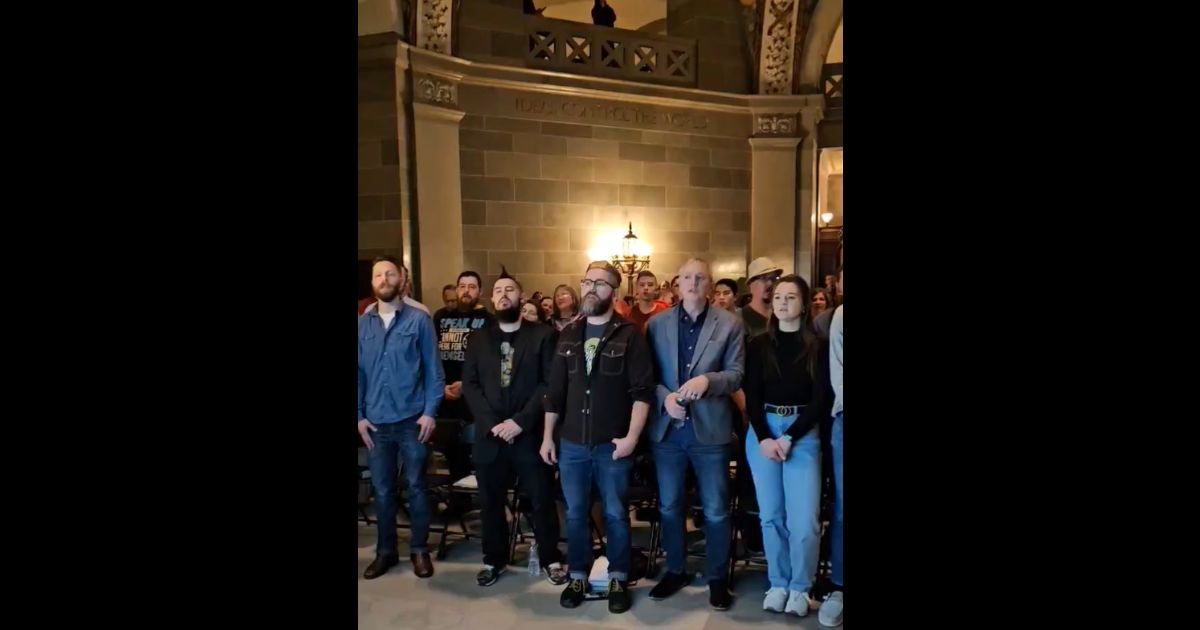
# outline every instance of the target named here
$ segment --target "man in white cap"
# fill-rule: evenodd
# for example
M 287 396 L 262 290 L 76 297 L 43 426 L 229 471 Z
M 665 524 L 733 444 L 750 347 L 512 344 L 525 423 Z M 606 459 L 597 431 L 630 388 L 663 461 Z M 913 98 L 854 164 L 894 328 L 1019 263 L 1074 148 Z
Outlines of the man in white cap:
M 748 267 L 747 281 L 752 297 L 747 307 L 742 309 L 742 315 L 746 332 L 748 339 L 766 331 L 771 313 L 771 290 L 775 282 L 782 275 L 783 270 L 767 257 L 760 257 L 753 260 Z

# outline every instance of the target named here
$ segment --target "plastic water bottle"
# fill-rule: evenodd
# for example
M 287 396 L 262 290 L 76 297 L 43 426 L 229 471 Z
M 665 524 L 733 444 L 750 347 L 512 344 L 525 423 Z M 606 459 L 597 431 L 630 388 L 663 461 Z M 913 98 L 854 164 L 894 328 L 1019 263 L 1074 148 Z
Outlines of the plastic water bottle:
M 541 568 L 537 550 L 537 543 L 532 543 L 530 549 L 528 571 L 531 576 L 537 577 L 541 575 Z

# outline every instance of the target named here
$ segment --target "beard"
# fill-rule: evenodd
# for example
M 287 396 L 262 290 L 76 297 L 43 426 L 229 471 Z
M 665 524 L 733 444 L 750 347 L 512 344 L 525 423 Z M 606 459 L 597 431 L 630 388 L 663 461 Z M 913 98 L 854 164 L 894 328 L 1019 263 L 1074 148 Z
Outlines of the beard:
M 399 294 L 399 286 L 388 286 L 380 290 L 378 287 L 373 287 L 373 294 L 378 300 L 386 303 L 391 302 L 397 298 Z
M 589 316 L 600 315 L 608 312 L 611 308 L 613 304 L 614 296 L 610 295 L 607 299 L 601 300 L 596 293 L 590 293 L 585 296 L 581 305 L 581 311 L 584 315 Z M 589 297 L 594 299 L 589 301 Z
M 502 309 L 496 308 L 495 315 L 497 320 L 502 323 L 512 323 L 517 321 L 521 316 L 521 310 L 519 306 L 512 305 L 508 308 Z
M 478 302 L 478 298 L 471 298 L 470 296 L 460 295 L 458 298 L 456 307 L 458 311 L 463 312 L 474 310 Z

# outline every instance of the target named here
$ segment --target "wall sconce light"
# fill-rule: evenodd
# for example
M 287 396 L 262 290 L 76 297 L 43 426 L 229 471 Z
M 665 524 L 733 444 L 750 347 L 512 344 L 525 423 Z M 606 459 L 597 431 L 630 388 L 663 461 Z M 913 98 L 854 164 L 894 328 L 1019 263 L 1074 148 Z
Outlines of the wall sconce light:
M 638 239 L 632 229 L 632 225 L 630 221 L 628 231 L 622 239 L 619 253 L 611 254 L 611 262 L 620 272 L 628 278 L 627 287 L 627 294 L 632 296 L 635 277 L 639 272 L 648 268 L 650 263 L 650 248 Z

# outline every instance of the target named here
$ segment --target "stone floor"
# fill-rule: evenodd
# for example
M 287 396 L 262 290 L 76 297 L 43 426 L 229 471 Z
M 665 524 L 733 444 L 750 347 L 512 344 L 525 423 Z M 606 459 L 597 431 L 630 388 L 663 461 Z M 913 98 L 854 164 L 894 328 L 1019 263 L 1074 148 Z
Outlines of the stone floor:
M 481 549 L 478 539 L 463 541 L 453 539 L 446 560 L 434 560 L 435 576 L 421 580 L 413 574 L 405 551 L 408 530 L 400 529 L 402 562 L 385 576 L 372 581 L 361 580 L 361 573 L 373 558 L 375 528 L 360 524 L 358 558 L 358 626 L 364 629 L 411 628 L 470 630 L 535 630 L 568 627 L 640 628 L 707 630 L 741 628 L 821 628 L 814 611 L 805 619 L 762 611 L 762 596 L 767 587 L 764 569 L 739 569 L 733 590 L 736 599 L 731 610 L 720 612 L 708 608 L 706 587 L 692 585 L 665 601 L 652 601 L 646 596 L 656 581 L 644 580 L 633 588 L 634 600 L 632 610 L 620 615 L 609 614 L 605 601 L 588 601 L 576 610 L 563 609 L 557 602 L 562 588 L 549 583 L 544 577 L 531 577 L 523 564 L 527 556 L 527 547 L 518 546 L 516 561 L 494 586 L 483 588 L 475 584 L 475 574 L 481 569 Z M 648 529 L 635 522 L 634 545 L 645 544 Z M 689 569 L 699 572 L 703 567 L 703 559 L 691 559 Z M 430 534 L 430 545 L 437 546 L 438 534 Z

